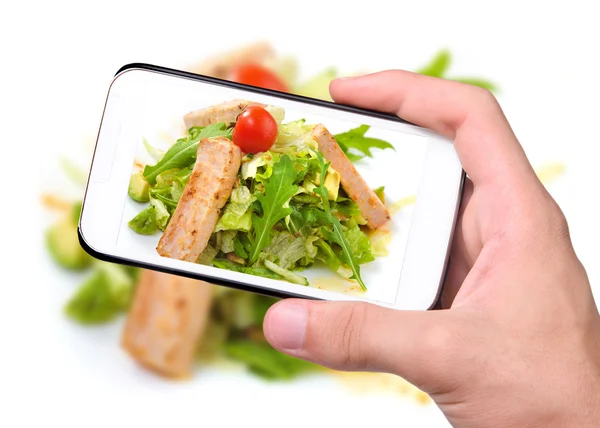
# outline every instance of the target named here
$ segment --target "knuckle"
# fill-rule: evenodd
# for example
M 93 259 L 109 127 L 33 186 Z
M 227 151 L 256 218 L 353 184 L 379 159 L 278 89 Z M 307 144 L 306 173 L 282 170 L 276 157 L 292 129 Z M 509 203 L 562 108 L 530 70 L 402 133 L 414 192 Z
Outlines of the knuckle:
M 553 207 L 550 211 L 550 218 L 552 230 L 554 235 L 563 238 L 569 238 L 569 228 L 567 220 L 564 214 L 558 205 L 554 201 Z
M 338 348 L 339 362 L 340 366 L 349 369 L 356 369 L 365 367 L 366 363 L 366 355 L 363 348 L 363 326 L 365 322 L 367 314 L 367 305 L 363 303 L 349 305 L 345 307 L 339 317 L 338 342 L 339 350 Z
M 499 108 L 499 104 L 497 99 L 493 93 L 489 90 L 481 87 L 472 86 L 471 90 L 472 90 L 475 98 L 483 105 L 488 106 L 491 108 Z

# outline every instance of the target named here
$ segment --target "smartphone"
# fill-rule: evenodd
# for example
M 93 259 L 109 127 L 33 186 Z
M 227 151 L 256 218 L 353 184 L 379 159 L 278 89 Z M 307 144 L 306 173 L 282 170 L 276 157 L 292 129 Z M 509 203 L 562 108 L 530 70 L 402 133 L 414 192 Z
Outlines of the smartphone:
M 432 308 L 439 296 L 445 273 L 465 175 L 451 140 L 387 114 L 225 81 L 147 64 L 130 64 L 120 69 L 110 85 L 97 140 L 78 229 L 80 242 L 85 250 L 98 259 L 200 279 L 211 283 L 278 297 L 364 301 L 396 309 L 425 310 Z

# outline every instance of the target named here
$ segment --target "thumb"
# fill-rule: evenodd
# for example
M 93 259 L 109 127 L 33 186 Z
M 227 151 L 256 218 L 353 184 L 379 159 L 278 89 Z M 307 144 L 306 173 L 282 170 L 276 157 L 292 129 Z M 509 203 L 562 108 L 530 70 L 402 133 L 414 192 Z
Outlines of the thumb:
M 270 344 L 281 352 L 338 370 L 357 371 L 377 371 L 393 373 L 401 376 L 417 386 L 429 384 L 432 377 L 437 378 L 448 370 L 447 363 L 454 355 L 450 351 L 455 342 L 450 320 L 450 314 L 446 311 L 400 311 L 365 303 L 343 302 L 327 302 L 291 299 L 286 299 L 275 304 L 268 311 L 264 321 L 264 333 Z

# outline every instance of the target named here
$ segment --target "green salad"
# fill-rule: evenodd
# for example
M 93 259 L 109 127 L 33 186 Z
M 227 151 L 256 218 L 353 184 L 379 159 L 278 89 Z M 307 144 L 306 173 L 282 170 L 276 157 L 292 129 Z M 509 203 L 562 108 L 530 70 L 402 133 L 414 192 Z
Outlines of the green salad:
M 340 173 L 332 168 L 321 152 L 311 132 L 315 126 L 307 123 L 304 119 L 283 123 L 284 111 L 280 107 L 265 107 L 277 122 L 277 136 L 269 150 L 243 156 L 234 187 L 210 238 L 197 263 L 254 275 L 308 285 L 308 281 L 301 271 L 318 263 L 345 278 L 356 280 L 362 289 L 366 290 L 359 267 L 374 260 L 372 245 L 364 227 L 367 223 L 358 206 L 346 193 L 340 184 Z M 180 139 L 163 154 L 146 144 L 148 151 L 157 157 L 157 162 L 132 175 L 128 193 L 135 201 L 149 203 L 129 223 L 130 228 L 138 234 L 149 235 L 165 231 L 181 197 L 195 165 L 198 146 L 204 138 L 219 137 L 231 138 L 235 123 L 226 124 L 221 122 L 203 127 L 191 127 L 184 138 Z M 372 156 L 372 148 L 394 149 L 389 142 L 366 136 L 370 126 L 362 125 L 334 136 L 337 143 L 349 160 L 355 162 L 367 156 Z M 378 188 L 376 194 L 383 199 L 383 188 Z

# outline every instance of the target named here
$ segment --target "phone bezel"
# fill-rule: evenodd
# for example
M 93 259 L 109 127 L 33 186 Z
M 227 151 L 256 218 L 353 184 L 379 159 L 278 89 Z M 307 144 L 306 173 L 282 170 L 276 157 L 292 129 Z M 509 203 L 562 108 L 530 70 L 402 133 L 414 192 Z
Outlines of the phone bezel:
M 114 76 L 113 83 L 122 74 L 136 69 L 165 74 L 227 87 L 285 99 L 327 108 L 410 125 L 425 130 L 407 121 L 390 114 L 331 102 L 242 84 L 225 80 L 174 69 L 143 63 L 131 63 L 120 68 Z M 323 300 L 317 297 L 269 288 L 260 287 L 247 283 L 222 278 L 208 277 L 197 273 L 130 259 L 97 251 L 87 242 L 82 229 L 81 217 L 78 226 L 78 235 L 81 246 L 94 257 L 101 260 L 136 267 L 150 269 L 169 274 L 174 274 L 195 279 L 204 280 L 219 285 L 246 291 L 253 292 L 278 298 L 286 298 L 291 297 Z M 459 208 L 462 197 L 466 175 L 461 168 L 459 187 L 454 208 L 454 213 L 445 251 L 443 268 L 440 272 L 439 283 L 434 297 L 427 309 L 434 308 L 441 293 L 449 262 L 451 244 Z M 92 161 L 93 167 L 98 148 L 98 141 L 104 120 L 110 95 L 110 89 L 104 108 Z M 90 176 L 84 199 L 84 207 L 88 195 Z M 395 305 L 383 305 L 393 307 Z

